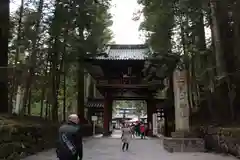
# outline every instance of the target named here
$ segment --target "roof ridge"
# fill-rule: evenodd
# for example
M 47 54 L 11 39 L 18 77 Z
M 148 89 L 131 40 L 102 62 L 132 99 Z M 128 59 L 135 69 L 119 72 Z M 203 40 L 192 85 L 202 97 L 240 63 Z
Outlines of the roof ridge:
M 109 44 L 111 45 L 107 45 L 111 47 L 111 49 L 126 49 L 124 48 L 129 49 L 140 49 L 149 48 L 149 46 L 145 44 Z
M 112 45 L 106 45 L 106 51 L 105 49 L 106 56 L 102 56 L 96 57 L 96 59 L 107 60 L 146 60 L 147 58 L 147 51 L 148 53 L 150 49 L 148 45 L 144 44 L 138 45 L 137 44 L 133 45 L 122 45 L 124 44 L 119 45 L 115 44 L 110 44 Z

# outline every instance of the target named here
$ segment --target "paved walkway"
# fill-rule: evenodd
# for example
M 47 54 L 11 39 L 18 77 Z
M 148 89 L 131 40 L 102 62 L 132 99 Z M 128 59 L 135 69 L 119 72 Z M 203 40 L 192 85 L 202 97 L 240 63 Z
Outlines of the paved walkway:
M 142 140 L 138 138 L 131 141 L 130 148 L 129 152 L 122 152 L 120 148 L 121 144 L 120 138 L 121 134 L 119 131 L 116 131 L 111 138 L 106 138 L 98 137 L 88 141 L 84 145 L 84 156 L 83 160 L 237 160 L 232 157 L 212 154 L 206 153 L 169 153 L 164 150 L 159 139 L 153 139 L 149 138 L 145 140 Z M 37 155 L 28 157 L 23 160 L 56 160 L 56 156 L 54 150 L 43 152 Z

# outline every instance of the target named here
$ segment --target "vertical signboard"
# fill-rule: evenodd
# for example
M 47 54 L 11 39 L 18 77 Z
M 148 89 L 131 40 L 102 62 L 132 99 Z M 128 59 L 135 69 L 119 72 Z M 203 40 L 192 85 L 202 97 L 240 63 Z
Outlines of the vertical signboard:
M 158 124 L 157 115 L 155 112 L 152 116 L 153 132 L 153 135 L 157 135 L 157 128 Z

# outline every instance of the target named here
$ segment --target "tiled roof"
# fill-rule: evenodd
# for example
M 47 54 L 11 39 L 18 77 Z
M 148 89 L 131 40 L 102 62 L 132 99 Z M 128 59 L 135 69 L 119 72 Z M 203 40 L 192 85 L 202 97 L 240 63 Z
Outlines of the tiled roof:
M 96 59 L 109 60 L 143 60 L 147 58 L 147 53 L 149 52 L 149 48 L 145 45 L 108 45 L 106 52 L 107 56 L 96 57 Z

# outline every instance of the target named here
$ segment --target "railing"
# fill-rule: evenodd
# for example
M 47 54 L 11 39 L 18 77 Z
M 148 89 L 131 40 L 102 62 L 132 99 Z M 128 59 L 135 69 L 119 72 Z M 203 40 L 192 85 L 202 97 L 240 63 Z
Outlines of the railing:
M 103 80 L 99 80 L 98 79 L 97 84 L 101 85 L 110 84 L 147 84 L 145 83 L 144 83 L 140 80 L 135 78 L 129 79 L 131 78 L 125 78 L 123 79 L 117 79 Z
M 101 84 L 99 85 L 103 84 L 101 85 L 108 84 L 109 84 L 108 80 L 97 80 L 97 84 Z
M 161 84 L 163 83 L 159 80 L 151 80 L 153 81 L 149 81 L 148 84 Z

